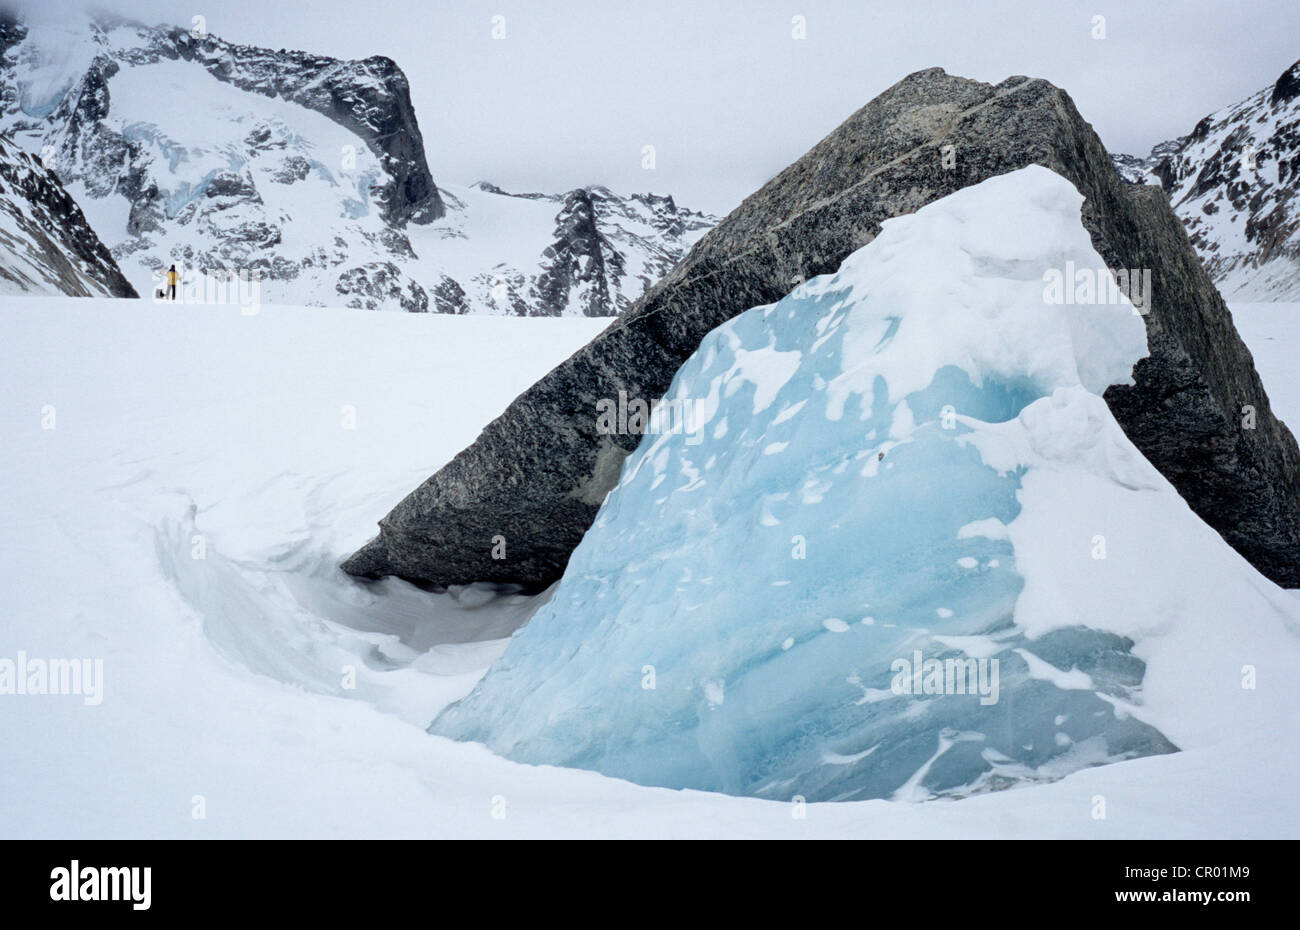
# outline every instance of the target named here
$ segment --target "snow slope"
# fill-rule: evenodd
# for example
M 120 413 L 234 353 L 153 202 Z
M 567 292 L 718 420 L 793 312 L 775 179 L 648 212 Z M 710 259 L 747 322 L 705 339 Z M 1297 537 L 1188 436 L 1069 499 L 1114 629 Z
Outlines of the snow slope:
M 373 532 L 370 521 L 381 505 L 464 446 L 517 392 L 595 333 L 599 321 L 356 314 L 348 310 L 269 308 L 252 317 L 224 307 L 159 308 L 146 301 L 0 298 L 0 522 L 0 656 L 95 657 L 104 659 L 104 701 L 92 707 L 76 696 L 0 695 L 0 837 L 177 836 L 745 836 L 970 837 L 1296 836 L 1300 817 L 1293 717 L 1281 732 L 1262 724 L 1292 710 L 1289 678 L 1265 677 L 1214 744 L 1079 772 L 1058 782 L 943 804 L 869 802 L 807 806 L 805 820 L 787 803 L 640 787 L 589 772 L 519 765 L 476 746 L 425 735 L 423 728 L 442 706 L 466 693 L 503 647 L 503 637 L 537 602 L 429 595 L 393 581 L 373 590 L 341 577 L 332 565 Z M 1300 405 L 1277 382 L 1295 375 L 1259 354 L 1261 371 L 1283 417 L 1300 422 Z M 1272 324 L 1242 319 L 1247 338 L 1268 338 Z M 357 689 L 340 688 L 344 664 L 357 667 Z M 1294 357 L 1300 334 L 1276 332 Z M 347 404 L 355 406 L 356 430 L 342 428 Z M 41 429 L 46 405 L 54 406 L 54 430 Z M 206 559 L 194 559 L 196 533 L 206 540 Z M 1098 794 L 1106 799 L 1106 819 L 1094 819 Z
M 1300 428 L 1300 375 L 1297 371 L 1297 349 L 1300 345 L 1300 314 L 1296 313 L 1297 304 L 1236 302 L 1231 307 L 1235 325 L 1250 349 L 1276 414 L 1295 431 Z

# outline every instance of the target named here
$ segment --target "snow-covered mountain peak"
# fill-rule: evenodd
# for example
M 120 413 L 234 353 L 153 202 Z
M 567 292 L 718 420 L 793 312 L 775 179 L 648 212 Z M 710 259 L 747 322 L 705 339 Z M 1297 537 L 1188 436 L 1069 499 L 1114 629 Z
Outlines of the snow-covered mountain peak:
M 147 25 L 114 16 L 19 19 L 0 14 L 0 129 L 57 173 L 137 287 L 147 293 L 158 271 L 176 262 L 189 275 L 246 272 L 259 277 L 265 302 L 529 315 L 615 315 L 672 267 L 716 219 L 679 208 L 671 197 L 642 193 L 625 199 L 598 185 L 558 194 L 510 194 L 488 183 L 446 196 L 431 177 L 406 78 L 395 62 L 382 56 L 349 62 L 301 51 L 237 45 L 196 29 Z
M 403 229 L 440 218 L 446 212 L 427 168 L 405 78 L 388 58 L 346 62 L 300 52 L 258 49 L 171 27 L 150 27 L 120 18 L 98 16 L 64 22 L 1 20 L 0 128 L 57 172 L 142 292 L 156 270 L 174 263 L 194 273 L 247 272 L 261 277 L 269 299 L 366 300 L 373 295 L 348 292 L 347 285 L 395 257 L 413 256 Z M 417 300 L 401 302 L 406 309 L 423 309 Z
M 1202 118 L 1188 135 L 1155 146 L 1147 157 L 1113 156 L 1118 170 L 1127 181 L 1163 185 L 1205 265 L 1226 297 L 1241 299 L 1284 300 L 1300 298 L 1300 105 L 1300 64 L 1298 60 L 1271 85 L 1235 104 Z

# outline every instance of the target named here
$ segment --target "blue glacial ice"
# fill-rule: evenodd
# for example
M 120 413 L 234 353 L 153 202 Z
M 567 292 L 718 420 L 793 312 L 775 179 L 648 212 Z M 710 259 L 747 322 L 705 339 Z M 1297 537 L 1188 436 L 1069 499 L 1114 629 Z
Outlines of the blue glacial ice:
M 1176 749 L 1160 732 L 1121 709 L 1139 702 L 1144 665 L 1122 634 L 1074 624 L 1028 629 L 1016 616 L 1023 581 L 1007 527 L 1019 515 L 1021 486 L 1032 468 L 1056 468 L 1051 455 L 1009 454 L 1019 441 L 1103 474 L 1124 439 L 1098 396 L 1109 384 L 1129 381 L 1133 362 L 1147 354 L 1143 321 L 1124 297 L 1091 304 L 1056 302 L 1045 282 L 1054 270 L 1087 275 L 1104 267 L 1080 221 L 1081 195 L 1046 168 L 1031 167 L 976 185 L 885 225 L 879 237 L 849 257 L 837 273 L 809 281 L 775 304 L 751 309 L 712 332 L 677 374 L 667 397 L 695 414 L 683 427 L 643 436 L 549 601 L 515 637 L 472 694 L 437 717 L 430 732 L 480 743 L 515 761 L 590 769 L 644 784 L 783 799 L 832 800 L 957 796 L 1061 776 L 1086 766 Z

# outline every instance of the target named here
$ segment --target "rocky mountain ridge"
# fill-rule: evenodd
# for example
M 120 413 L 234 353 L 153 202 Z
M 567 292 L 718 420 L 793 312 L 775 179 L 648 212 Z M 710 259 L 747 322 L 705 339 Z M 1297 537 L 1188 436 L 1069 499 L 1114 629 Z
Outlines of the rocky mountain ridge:
M 387 57 L 345 61 L 295 50 L 273 50 L 233 44 L 209 34 L 101 15 L 31 23 L 0 13 L 0 129 L 58 174 L 138 290 L 149 291 L 159 271 L 176 262 L 187 276 L 256 275 L 266 302 L 461 313 L 615 316 L 672 266 L 716 219 L 677 207 L 672 199 L 650 195 L 619 196 L 597 186 L 555 195 L 512 196 L 491 185 L 446 190 L 433 182 L 404 73 Z
M 56 178 L 42 163 L 0 136 L 0 293 L 6 294 L 138 297 L 123 275 L 111 255 L 87 223 L 81 209 Z
M 1112 156 L 1123 178 L 1129 182 L 1157 184 L 1166 191 L 1193 244 L 1220 290 L 1230 300 L 1300 300 L 1300 64 L 1297 60 L 1275 82 L 1246 99 L 1202 118 L 1188 135 L 1156 145 L 1146 157 Z

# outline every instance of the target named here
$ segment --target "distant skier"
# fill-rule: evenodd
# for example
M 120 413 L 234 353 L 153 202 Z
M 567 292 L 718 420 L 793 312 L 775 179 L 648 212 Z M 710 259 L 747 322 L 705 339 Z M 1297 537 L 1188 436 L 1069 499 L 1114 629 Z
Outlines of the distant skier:
M 175 301 L 177 293 L 177 287 L 179 276 L 174 263 L 166 273 L 167 289 L 167 295 L 170 300 Z

